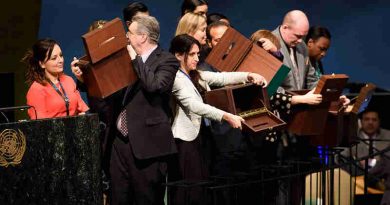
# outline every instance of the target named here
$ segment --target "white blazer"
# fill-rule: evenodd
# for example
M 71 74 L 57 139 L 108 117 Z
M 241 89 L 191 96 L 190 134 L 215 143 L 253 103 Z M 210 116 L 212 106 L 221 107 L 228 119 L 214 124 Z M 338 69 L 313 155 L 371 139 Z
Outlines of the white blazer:
M 204 103 L 201 96 L 190 79 L 184 73 L 179 70 L 176 75 L 172 91 L 176 101 L 175 110 L 175 118 L 172 126 L 172 130 L 174 137 L 186 141 L 193 141 L 199 134 L 202 117 L 217 121 L 221 121 L 225 111 L 219 109 Z M 221 73 L 205 71 L 199 71 L 200 75 L 199 84 L 208 91 L 210 90 L 210 86 L 223 86 L 231 84 L 237 84 L 247 82 L 247 77 L 249 73 L 245 72 L 223 72 Z

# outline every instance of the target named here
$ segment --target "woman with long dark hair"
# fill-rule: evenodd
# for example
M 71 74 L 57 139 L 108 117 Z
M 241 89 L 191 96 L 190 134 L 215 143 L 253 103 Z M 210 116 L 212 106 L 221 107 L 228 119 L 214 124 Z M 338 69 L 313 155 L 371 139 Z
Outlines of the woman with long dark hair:
M 22 60 L 27 66 L 27 72 L 26 74 L 27 82 L 30 86 L 26 97 L 27 99 L 27 104 L 33 107 L 28 110 L 28 113 L 31 119 L 49 118 L 67 116 L 71 116 L 83 114 L 89 109 L 85 102 L 82 99 L 73 79 L 63 73 L 64 58 L 61 49 L 56 41 L 49 38 L 38 40 L 25 55 Z
M 266 85 L 265 79 L 261 76 L 257 74 L 244 72 L 219 73 L 197 70 L 197 65 L 199 61 L 199 53 L 200 43 L 194 38 L 185 33 L 177 36 L 171 41 L 170 52 L 179 60 L 180 66 L 179 71 L 177 72 L 172 92 L 176 102 L 175 107 L 175 117 L 172 126 L 172 130 L 178 150 L 178 173 L 172 174 L 175 176 L 170 175 L 170 180 L 202 180 L 208 177 L 206 165 L 203 161 L 202 151 L 200 147 L 200 136 L 204 134 L 204 130 L 206 122 L 205 118 L 210 120 L 221 121 L 225 120 L 234 128 L 241 128 L 241 123 L 245 120 L 239 116 L 234 115 L 204 103 L 202 99 L 203 94 L 210 89 L 209 85 L 216 86 L 224 86 L 230 84 L 235 84 L 249 82 L 261 85 Z M 187 204 L 201 204 L 201 191 L 194 188 L 189 192 L 191 201 Z M 179 191 L 175 193 L 174 201 L 178 204 L 183 204 L 184 200 L 184 194 Z

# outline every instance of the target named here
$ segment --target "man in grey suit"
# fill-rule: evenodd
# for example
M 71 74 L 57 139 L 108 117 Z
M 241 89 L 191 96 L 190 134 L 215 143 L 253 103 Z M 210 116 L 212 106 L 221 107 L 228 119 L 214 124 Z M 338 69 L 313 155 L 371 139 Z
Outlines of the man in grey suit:
M 361 127 L 358 133 L 358 136 L 361 142 L 357 144 L 357 152 L 356 147 L 352 147 L 353 158 L 359 158 L 364 157 L 375 154 L 376 152 L 381 151 L 388 150 L 390 146 L 390 131 L 380 127 L 380 120 L 378 112 L 373 110 L 367 110 L 362 113 L 361 122 Z M 360 169 L 357 170 L 357 175 L 363 175 L 363 170 L 368 170 L 369 177 L 370 175 L 368 186 L 377 187 L 384 187 L 385 191 L 382 198 L 381 205 L 390 204 L 390 153 L 389 151 L 379 155 L 373 156 L 368 159 L 368 165 L 367 169 L 365 169 L 365 159 L 359 162 Z M 380 181 L 381 178 L 385 179 L 384 182 Z
M 280 52 L 284 55 L 283 63 L 287 66 L 291 68 L 291 71 L 288 75 L 284 81 L 281 86 L 285 90 L 292 90 L 311 89 L 315 87 L 317 83 L 318 79 L 315 75 L 315 69 L 310 65 L 307 47 L 303 40 L 309 29 L 309 22 L 305 14 L 301 11 L 297 10 L 294 10 L 287 13 L 284 18 L 282 24 L 276 28 L 273 32 L 274 35 L 279 38 L 281 46 Z
M 361 122 L 361 127 L 358 133 L 358 137 L 360 141 L 357 145 L 357 152 L 356 147 L 352 147 L 352 156 L 355 158 L 361 158 L 370 155 L 374 154 L 378 151 L 384 150 L 386 148 L 390 145 L 390 131 L 385 129 L 380 128 L 380 121 L 378 112 L 371 110 L 367 110 L 362 113 Z M 369 158 L 368 163 L 368 167 L 369 169 L 375 166 L 381 158 L 378 154 L 377 156 Z M 363 159 L 359 164 L 361 168 L 365 169 L 365 162 Z
M 310 65 L 307 47 L 303 40 L 309 29 L 309 22 L 307 16 L 302 11 L 294 10 L 287 13 L 284 17 L 282 24 L 275 29 L 272 33 L 279 39 L 281 47 L 280 52 L 284 55 L 283 64 L 291 68 L 291 70 L 277 91 L 282 92 L 293 90 L 312 89 L 316 86 L 318 79 L 315 75 L 315 69 Z M 307 140 L 297 138 L 293 135 L 286 133 L 287 134 L 282 136 L 282 143 L 280 143 L 278 151 L 278 157 L 283 159 L 285 155 L 290 159 L 297 159 L 301 160 L 307 158 L 310 154 L 311 149 L 309 149 L 310 146 Z M 292 179 L 292 182 L 282 181 L 279 182 L 279 191 L 277 199 L 277 204 L 299 204 L 303 193 L 304 184 L 301 178 L 297 177 Z M 310 102 L 314 101 L 318 104 L 318 100 L 321 101 L 322 97 L 309 92 L 301 103 L 311 104 Z M 290 183 L 294 184 L 294 188 L 290 188 L 292 187 Z

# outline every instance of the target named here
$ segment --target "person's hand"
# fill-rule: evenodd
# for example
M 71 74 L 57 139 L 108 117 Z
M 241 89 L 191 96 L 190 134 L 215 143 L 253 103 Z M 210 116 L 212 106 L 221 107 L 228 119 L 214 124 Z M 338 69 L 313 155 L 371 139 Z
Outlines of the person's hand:
M 77 63 L 79 63 L 79 60 L 75 57 L 74 57 L 72 62 L 71 63 L 71 68 L 72 72 L 80 82 L 83 82 L 83 79 L 82 74 L 83 74 L 80 68 L 79 67 L 78 65 L 77 67 Z
M 229 123 L 231 127 L 236 128 L 242 129 L 242 122 L 246 121 L 242 118 L 242 117 L 228 113 L 226 113 L 223 115 L 223 119 Z
M 249 73 L 247 78 L 249 82 L 253 83 L 257 85 L 261 85 L 261 86 L 265 87 L 267 86 L 267 82 L 265 78 L 262 76 L 256 73 Z
M 322 95 L 320 94 L 314 94 L 313 92 L 309 92 L 304 95 L 298 95 L 292 96 L 292 104 L 302 104 L 317 105 L 321 103 L 322 101 Z
M 137 54 L 134 49 L 129 43 L 127 46 L 127 48 L 128 52 L 131 59 L 132 60 L 134 60 L 135 59 Z
M 303 103 L 311 105 L 317 105 L 321 103 L 322 101 L 322 95 L 320 94 L 315 94 L 311 92 L 308 93 L 304 95 L 303 96 Z
M 261 38 L 257 41 L 259 41 L 263 49 L 264 49 L 269 52 L 277 52 L 278 49 L 277 48 L 269 39 L 265 38 Z
M 342 103 L 345 108 L 350 104 L 350 99 L 348 98 L 344 95 L 343 95 L 339 97 L 339 101 Z
M 79 112 L 81 113 L 78 113 L 78 115 L 85 115 L 87 113 L 83 112 Z

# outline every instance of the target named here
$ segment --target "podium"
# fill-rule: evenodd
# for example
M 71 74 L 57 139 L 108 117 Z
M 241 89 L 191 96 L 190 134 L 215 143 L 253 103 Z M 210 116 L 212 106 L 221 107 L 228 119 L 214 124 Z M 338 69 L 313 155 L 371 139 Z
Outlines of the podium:
M 352 108 L 349 112 L 342 108 L 342 105 L 337 102 L 332 102 L 329 110 L 325 127 L 323 134 L 310 138 L 313 145 L 328 146 L 350 146 L 354 142 L 356 142 L 357 138 L 358 124 L 357 126 L 358 116 L 359 113 L 365 110 L 369 103 L 376 87 L 373 83 L 369 83 L 362 87 L 357 97 L 351 100 Z M 355 102 L 352 104 L 353 100 Z
M 100 145 L 98 123 L 98 116 L 94 113 L 80 116 L 37 120 L 0 124 L 0 200 L 1 204 L 103 204 L 102 195 L 100 157 Z
M 322 75 L 314 91 L 314 94 L 322 94 L 322 102 L 318 105 L 298 105 L 294 106 L 291 120 L 288 123 L 287 128 L 291 133 L 296 134 L 302 136 L 309 136 L 318 135 L 322 134 L 325 128 L 328 112 L 330 105 L 332 101 L 337 101 L 340 95 L 348 80 L 348 76 L 343 74 Z M 294 95 L 297 94 L 301 95 L 307 93 L 308 90 L 304 91 L 289 92 Z
M 263 76 L 268 81 L 267 91 L 270 96 L 274 94 L 287 75 L 290 70 L 290 68 L 286 66 L 280 61 L 265 50 L 244 36 L 234 29 L 230 27 L 225 32 L 217 46 L 212 49 L 205 61 L 220 71 L 231 72 L 235 71 L 242 72 L 250 72 L 257 73 Z
M 122 22 L 119 18 L 115 18 L 115 19 L 105 24 L 102 29 L 96 29 L 82 36 L 83 42 L 87 52 L 87 55 L 80 58 L 79 66 L 83 73 L 84 82 L 86 85 L 88 90 L 88 94 L 93 97 L 104 98 L 129 85 L 134 83 L 137 79 L 137 75 L 132 67 L 132 63 L 127 48 L 127 40 Z

